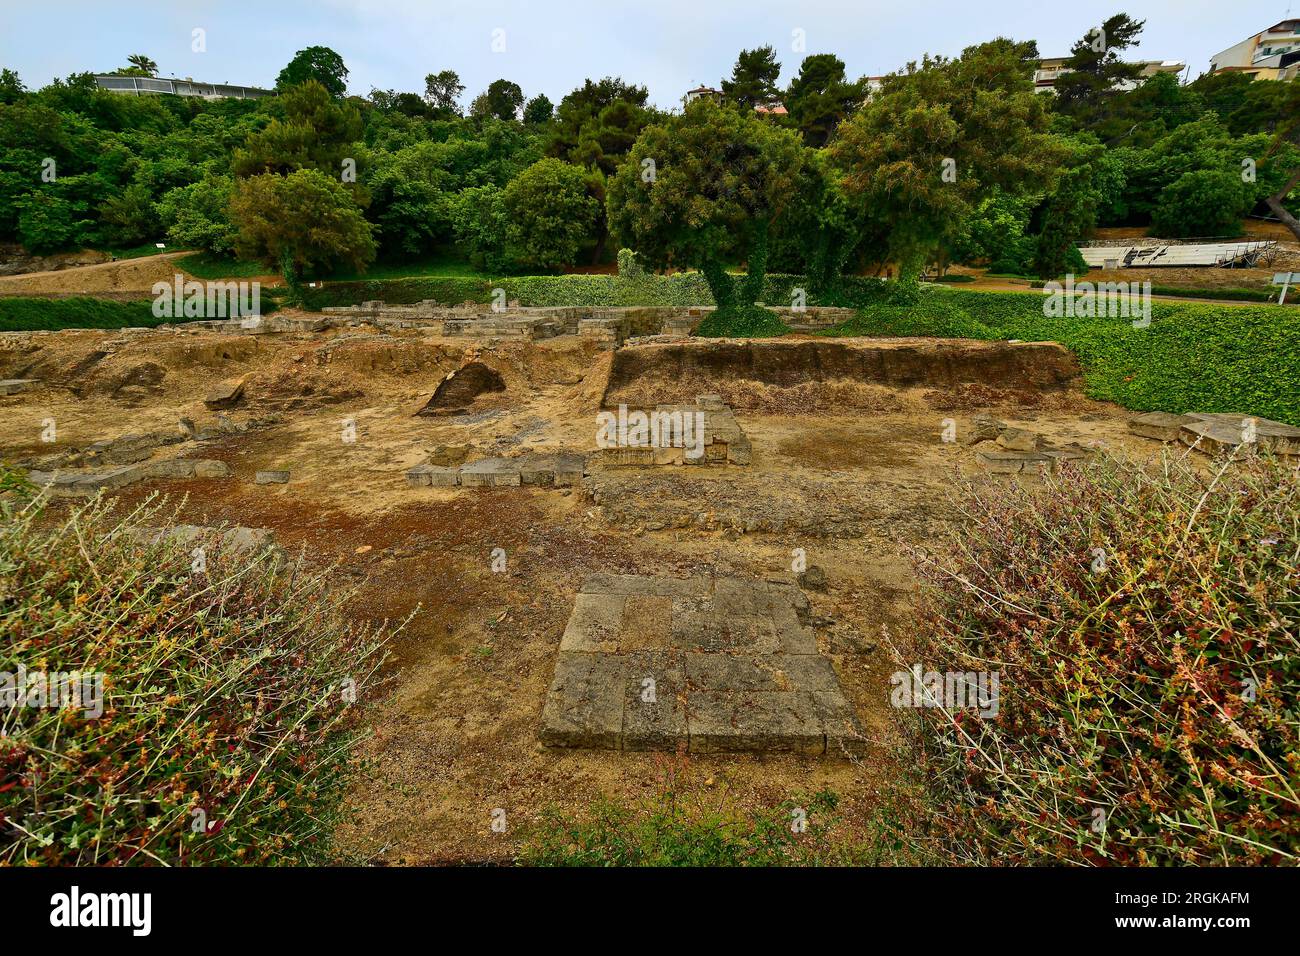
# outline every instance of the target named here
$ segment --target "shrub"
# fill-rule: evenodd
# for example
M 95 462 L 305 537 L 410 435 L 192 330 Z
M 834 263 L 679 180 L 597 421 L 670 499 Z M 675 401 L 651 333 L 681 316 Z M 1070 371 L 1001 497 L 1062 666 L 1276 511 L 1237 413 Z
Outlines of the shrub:
M 0 864 L 294 864 L 325 860 L 352 770 L 359 709 L 348 702 L 374 698 L 382 642 L 375 630 L 346 624 L 341 608 L 345 599 L 322 576 L 282 571 L 274 551 L 243 555 L 224 550 L 220 536 L 149 543 L 135 528 L 167 521 L 156 508 L 143 509 L 121 524 L 96 502 L 56 520 L 18 490 L 0 498 L 0 672 L 102 674 L 102 716 L 94 717 L 92 708 L 0 706 Z
M 468 300 L 489 303 L 493 288 L 503 288 L 509 299 L 517 299 L 525 306 L 617 307 L 622 306 L 705 306 L 715 304 L 703 275 L 697 272 L 683 272 L 667 275 L 633 271 L 630 275 L 598 275 L 514 276 L 485 280 L 474 277 L 425 277 L 383 280 L 326 282 L 318 288 L 304 290 L 304 301 L 311 310 L 378 299 L 393 304 L 411 304 L 428 298 L 451 306 Z M 902 284 L 869 278 L 845 277 L 833 303 L 809 298 L 809 305 L 856 305 L 883 300 L 893 300 Z M 801 276 L 767 274 L 761 299 L 769 304 L 793 303 L 795 289 L 808 289 L 807 279 Z
M 1300 858 L 1300 718 L 1296 709 L 1300 683 L 1300 476 L 1272 460 L 1250 460 L 1203 469 L 1175 456 L 1150 467 L 1108 458 L 1046 478 L 1040 488 L 988 480 L 965 485 L 958 498 L 964 523 L 947 549 L 914 555 L 925 593 L 914 646 L 899 660 L 936 670 L 1000 672 L 1000 694 L 994 720 L 937 707 L 899 712 L 917 744 L 939 827 L 963 858 L 1012 863 L 1235 865 L 1294 863 Z
M 776 314 L 764 308 L 734 306 L 726 309 L 719 309 L 709 314 L 699 323 L 695 334 L 702 337 L 742 337 L 751 338 L 774 337 L 790 333 L 790 329 Z

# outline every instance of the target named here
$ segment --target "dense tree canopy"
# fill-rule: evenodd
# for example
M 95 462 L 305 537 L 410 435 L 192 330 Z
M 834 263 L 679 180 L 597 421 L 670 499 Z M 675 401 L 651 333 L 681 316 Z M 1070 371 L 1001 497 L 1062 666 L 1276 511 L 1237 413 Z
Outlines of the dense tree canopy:
M 743 308 L 756 284 L 737 285 L 726 269 L 800 273 L 815 296 L 832 301 L 844 271 L 905 275 L 959 261 L 1041 276 L 1081 268 L 1076 246 L 1100 226 L 1131 226 L 1168 236 L 1236 236 L 1246 214 L 1270 216 L 1300 230 L 1300 83 L 1255 80 L 1237 73 L 1206 75 L 1187 85 L 1169 73 L 1142 79 L 1131 65 L 1143 24 L 1118 13 L 1076 42 L 1054 94 L 1035 94 L 1029 82 L 1039 54 L 1034 42 L 998 40 L 972 47 L 955 60 L 924 59 L 901 70 L 871 94 L 833 52 L 804 56 L 786 90 L 776 88 L 781 66 L 771 45 L 740 52 L 721 99 L 674 115 L 654 109 L 645 87 L 617 77 L 584 80 L 554 107 L 545 95 L 526 96 L 517 82 L 496 80 L 462 114 L 463 83 L 449 68 L 427 74 L 422 88 L 346 96 L 347 66 L 325 46 L 302 49 L 280 73 L 277 96 L 259 100 L 124 96 L 101 90 L 87 73 L 28 90 L 15 72 L 0 66 L 0 239 L 42 253 L 80 247 L 124 249 L 160 241 L 221 256 L 253 255 L 305 275 L 382 260 L 448 259 L 497 273 L 613 260 L 610 225 L 653 267 L 703 267 L 720 296 Z M 314 248 L 260 214 L 250 224 L 241 217 L 263 201 L 299 224 L 323 211 L 333 236 Z M 153 59 L 134 53 L 123 72 L 158 73 Z M 766 109 L 781 100 L 789 115 Z

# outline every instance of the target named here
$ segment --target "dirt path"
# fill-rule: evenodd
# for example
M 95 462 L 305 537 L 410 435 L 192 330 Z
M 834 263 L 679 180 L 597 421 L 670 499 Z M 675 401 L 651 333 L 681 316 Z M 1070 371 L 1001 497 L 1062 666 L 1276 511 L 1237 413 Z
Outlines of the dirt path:
M 0 292 L 55 293 L 110 293 L 137 292 L 147 297 L 156 282 L 171 282 L 178 273 L 191 278 L 175 261 L 190 253 L 180 253 L 167 253 L 43 272 L 26 273 L 14 276 L 0 277 Z

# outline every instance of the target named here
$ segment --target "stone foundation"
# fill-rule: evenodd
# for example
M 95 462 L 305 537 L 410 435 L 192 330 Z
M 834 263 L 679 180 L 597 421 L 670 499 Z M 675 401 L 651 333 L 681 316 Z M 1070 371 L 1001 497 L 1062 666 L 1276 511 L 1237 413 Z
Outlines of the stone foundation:
M 866 741 L 862 729 L 829 660 L 818 655 L 815 634 L 805 625 L 809 603 L 792 583 L 732 578 L 677 578 L 598 574 L 584 581 L 560 644 L 554 676 L 542 714 L 540 737 L 546 745 L 636 751 L 685 749 L 692 753 L 747 751 L 785 751 L 815 756 L 860 753 Z

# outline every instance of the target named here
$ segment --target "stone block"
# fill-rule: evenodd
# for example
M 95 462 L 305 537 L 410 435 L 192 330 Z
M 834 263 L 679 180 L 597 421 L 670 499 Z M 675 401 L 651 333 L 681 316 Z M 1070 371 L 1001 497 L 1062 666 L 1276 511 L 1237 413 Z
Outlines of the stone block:
M 1037 450 L 1042 444 L 1042 437 L 1037 433 L 1028 430 L 1016 428 L 1006 428 L 998 436 L 996 440 L 999 446 L 1010 451 L 1031 452 Z
M 465 487 L 490 487 L 519 486 L 521 482 L 519 466 L 508 459 L 500 458 L 487 458 L 461 467 L 459 473 L 461 485 Z
M 284 484 L 289 482 L 291 473 L 287 470 L 263 470 L 255 472 L 255 484 L 261 485 L 272 484 Z
M 728 444 L 728 462 L 736 465 L 750 465 L 752 461 L 752 446 L 750 440 L 743 436 Z
M 204 404 L 210 409 L 227 409 L 232 408 L 237 404 L 244 394 L 246 378 L 225 380 L 211 388 L 204 399 Z
M 622 618 L 627 596 L 620 594 L 605 594 L 579 593 L 560 643 L 560 652 L 594 652 L 603 651 L 611 653 L 617 650 L 622 626 Z
M 822 755 L 826 748 L 825 733 L 812 694 L 808 692 L 701 690 L 689 694 L 687 712 L 690 753 L 704 753 L 750 751 L 791 752 L 809 755 Z
M 563 651 L 558 656 L 555 674 L 543 709 L 540 738 L 547 746 L 621 750 L 626 687 L 621 665 L 615 656 Z
M 229 466 L 224 462 L 217 460 L 196 460 L 195 465 L 195 478 L 221 478 L 228 477 L 231 473 Z
M 1195 421 L 1182 426 L 1181 437 L 1185 444 L 1192 445 L 1199 436 L 1201 440 L 1200 449 L 1212 452 L 1225 452 L 1243 444 L 1252 444 L 1246 439 L 1253 436 L 1254 444 L 1280 455 L 1300 455 L 1300 428 L 1263 418 L 1232 413 L 1188 413 Z
M 684 667 L 680 656 L 656 651 L 618 655 L 625 680 L 622 735 L 623 749 L 627 751 L 674 750 L 679 742 L 686 743 L 688 738 L 687 695 Z
M 981 451 L 977 453 L 977 458 L 982 466 L 995 473 L 1019 473 L 1023 471 L 1032 471 L 1044 467 L 1050 467 L 1050 459 L 1043 455 L 1033 452 L 1000 450 L 996 451 Z
M 661 596 L 676 598 L 707 597 L 711 595 L 711 581 L 704 577 L 688 578 L 673 578 L 669 577 L 597 573 L 587 576 L 581 588 L 581 593 L 594 593 Z
M 37 380 L 25 379 L 8 379 L 6 380 L 0 380 L 0 396 L 6 396 L 20 394 L 33 389 L 39 384 Z
M 150 463 L 148 467 L 149 477 L 164 479 L 183 479 L 195 477 L 195 461 L 188 459 L 175 459 Z
M 422 464 L 413 467 L 406 472 L 406 479 L 408 486 L 413 487 L 429 486 L 430 482 L 428 472 L 433 466 L 426 464 Z
M 826 738 L 826 755 L 831 756 L 861 756 L 866 750 L 867 740 L 854 708 L 837 684 L 833 689 L 813 690 L 812 695 L 816 712 Z
M 1182 426 L 1197 420 L 1190 416 L 1156 411 L 1137 416 L 1128 422 L 1128 429 L 1137 435 L 1167 442 L 1179 440 Z

